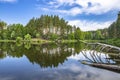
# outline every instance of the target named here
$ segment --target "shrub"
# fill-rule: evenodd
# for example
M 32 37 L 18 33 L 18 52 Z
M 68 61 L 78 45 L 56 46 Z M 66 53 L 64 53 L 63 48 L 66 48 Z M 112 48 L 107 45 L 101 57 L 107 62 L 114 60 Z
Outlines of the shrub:
M 36 38 L 40 38 L 40 34 L 38 32 L 36 35 Z
M 21 37 L 17 37 L 16 40 L 16 42 L 20 43 L 20 41 L 21 43 L 23 39 Z
M 24 40 L 31 41 L 31 36 L 32 35 L 28 34 L 24 36 Z
M 50 37 L 51 40 L 56 40 L 58 37 L 59 36 L 55 34 L 51 34 Z

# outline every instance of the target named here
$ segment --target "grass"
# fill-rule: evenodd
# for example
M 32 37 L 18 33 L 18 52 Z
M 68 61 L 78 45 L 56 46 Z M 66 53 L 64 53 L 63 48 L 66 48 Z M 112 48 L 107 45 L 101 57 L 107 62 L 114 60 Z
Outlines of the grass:
M 101 43 L 109 44 L 112 45 L 120 47 L 120 39 L 109 39 L 107 40 L 101 41 Z
M 120 39 L 108 39 L 106 40 L 80 40 L 80 42 L 84 42 L 93 43 L 98 42 L 112 45 L 120 47 Z M 30 41 L 32 45 L 33 44 L 37 44 L 50 43 L 54 43 L 55 41 L 50 40 L 46 40 L 38 38 L 34 38 Z M 57 42 L 64 43 L 73 43 L 78 41 L 76 40 L 61 40 Z M 0 42 L 14 42 L 15 44 L 16 40 L 0 40 Z M 23 42 L 27 42 L 29 41 L 23 40 L 21 41 Z
M 16 42 L 16 40 L 0 40 L 0 42 Z
M 39 38 L 33 38 L 31 41 L 32 44 L 39 44 L 48 43 L 52 43 L 53 41 L 41 39 Z
M 20 42 L 25 42 L 38 43 L 43 43 L 52 42 L 52 41 L 40 39 L 33 39 L 29 41 L 23 40 Z M 0 40 L 0 42 L 16 42 L 16 40 Z
M 35 38 L 31 39 L 31 41 L 22 40 L 21 42 L 30 42 L 32 44 L 37 44 L 50 43 L 54 43 L 57 41 L 50 40 L 46 40 L 38 38 Z M 77 40 L 62 40 L 56 42 L 64 43 L 70 43 L 77 42 Z M 0 42 L 16 42 L 16 40 L 0 40 Z
M 107 39 L 105 40 L 84 40 L 87 42 L 93 43 L 97 42 L 107 44 L 116 46 L 120 47 L 120 39 Z
M 63 40 L 60 42 L 65 43 L 70 43 L 77 42 L 77 40 Z

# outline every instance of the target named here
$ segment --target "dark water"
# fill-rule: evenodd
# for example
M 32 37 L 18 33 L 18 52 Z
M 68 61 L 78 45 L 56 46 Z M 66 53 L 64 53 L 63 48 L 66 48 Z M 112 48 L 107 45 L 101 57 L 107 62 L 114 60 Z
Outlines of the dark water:
M 46 44 L 38 45 L 24 44 L 18 45 L 20 44 L 1 43 L 0 44 L 0 80 L 120 80 L 120 75 L 119 71 L 113 71 L 90 66 L 91 65 L 85 65 L 80 62 L 83 61 L 88 61 L 94 63 L 98 63 L 111 64 L 115 65 L 119 67 L 120 63 L 120 60 L 119 51 L 115 50 L 110 51 L 110 49 L 106 49 L 99 46 L 97 47 L 94 45 L 87 45 L 82 43 L 78 43 L 60 44 Z

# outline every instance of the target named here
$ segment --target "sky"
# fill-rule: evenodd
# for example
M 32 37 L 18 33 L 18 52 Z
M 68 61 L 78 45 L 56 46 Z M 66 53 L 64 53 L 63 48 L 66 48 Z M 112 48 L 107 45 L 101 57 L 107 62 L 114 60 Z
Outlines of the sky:
M 22 23 L 20 24 L 26 25 L 29 21 L 31 18 L 35 17 L 39 17 L 42 15 L 47 15 L 45 14 L 52 15 L 57 15 L 61 18 L 65 18 L 64 19 L 69 22 L 68 24 L 77 26 L 81 28 L 81 30 L 85 31 L 101 29 L 109 27 L 109 25 L 117 19 L 117 15 L 120 10 L 120 0 L 0 0 L 0 20 L 7 22 L 9 24 L 18 23 Z

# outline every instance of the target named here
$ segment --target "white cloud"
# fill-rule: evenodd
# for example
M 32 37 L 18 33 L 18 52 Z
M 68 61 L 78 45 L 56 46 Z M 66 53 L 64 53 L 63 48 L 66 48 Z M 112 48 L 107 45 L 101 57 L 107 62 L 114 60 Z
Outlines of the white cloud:
M 120 0 L 108 0 L 110 1 L 102 0 L 52 0 L 46 3 L 49 4 L 43 7 L 40 6 L 39 9 L 41 9 L 47 12 L 56 13 L 63 16 L 75 16 L 83 13 L 86 14 L 93 14 L 97 15 L 106 13 L 110 11 L 119 11 L 120 9 L 120 4 L 119 6 Z M 82 20 L 73 20 L 68 22 L 70 23 L 68 24 L 79 26 L 82 30 L 86 31 L 90 30 L 94 30 L 101 29 L 109 27 L 109 25 L 114 21 L 110 21 L 100 22 L 96 21 Z M 76 5 L 78 6 L 75 6 Z
M 86 31 L 92 30 L 103 29 L 109 27 L 109 26 L 113 21 L 99 22 L 92 21 L 82 20 L 73 20 L 69 21 L 70 26 L 71 25 L 75 25 L 79 27 L 80 27 L 81 30 Z
M 72 16 L 76 16 L 76 14 L 79 14 L 83 12 L 77 7 L 72 8 L 69 10 L 64 10 L 54 9 L 50 9 L 46 7 L 42 7 L 38 5 L 36 5 L 37 8 L 36 9 L 45 11 L 49 12 L 53 12 L 63 14 L 64 16 L 64 14 Z M 73 14 L 73 12 L 74 12 L 74 13 Z
M 77 7 L 73 7 L 75 8 L 71 8 L 70 10 L 54 10 L 52 11 L 58 12 L 64 14 L 75 16 L 77 15 L 75 14 L 79 14 L 83 12 Z
M 0 2 L 5 2 L 12 3 L 18 1 L 16 0 L 0 0 Z
M 48 4 L 54 8 L 55 10 L 59 12 L 60 10 L 60 13 L 69 13 L 74 16 L 75 15 L 77 15 L 82 13 L 91 14 L 89 13 L 94 14 L 101 14 L 114 10 L 120 10 L 120 4 L 119 6 L 120 0 L 108 0 L 110 1 L 102 0 L 53 0 L 55 1 L 50 1 Z M 70 6 L 72 6 L 72 5 L 76 4 L 82 7 L 75 7 L 77 6 L 73 7 Z M 68 8 L 68 5 L 71 9 L 66 10 L 66 5 Z M 62 7 L 62 11 L 60 8 L 58 7 Z
M 120 10 L 120 4 L 119 6 L 120 0 L 109 0 L 109 2 L 104 0 L 87 0 L 91 3 L 91 7 L 84 8 L 83 6 L 85 12 L 87 13 L 100 14 L 108 12 L 114 10 Z
M 51 1 L 48 3 L 59 4 L 59 6 L 62 5 L 70 5 L 74 4 L 74 0 L 53 0 L 55 1 Z

